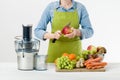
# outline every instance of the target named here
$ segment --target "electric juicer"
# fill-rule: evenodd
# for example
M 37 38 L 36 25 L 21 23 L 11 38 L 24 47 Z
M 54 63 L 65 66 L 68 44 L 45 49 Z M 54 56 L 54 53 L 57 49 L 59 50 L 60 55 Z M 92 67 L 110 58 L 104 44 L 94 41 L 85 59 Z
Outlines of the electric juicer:
M 35 55 L 37 55 L 39 51 L 40 45 L 40 41 L 37 39 L 32 38 L 32 25 L 28 24 L 30 25 L 22 25 L 23 29 L 23 34 L 20 38 L 20 36 L 16 36 L 15 39 L 16 39 L 15 42 L 15 50 L 17 54 L 17 59 L 18 69 L 21 70 L 33 70 L 35 67 Z

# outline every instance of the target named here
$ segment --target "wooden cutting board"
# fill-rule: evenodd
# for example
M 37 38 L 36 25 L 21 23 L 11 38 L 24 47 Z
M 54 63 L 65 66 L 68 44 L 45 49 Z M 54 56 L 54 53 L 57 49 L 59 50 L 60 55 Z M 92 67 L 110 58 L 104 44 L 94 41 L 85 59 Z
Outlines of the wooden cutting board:
M 71 70 L 65 69 L 60 69 L 56 68 L 56 72 L 105 72 L 107 70 L 104 68 L 96 69 L 92 69 L 80 68 L 76 68 Z

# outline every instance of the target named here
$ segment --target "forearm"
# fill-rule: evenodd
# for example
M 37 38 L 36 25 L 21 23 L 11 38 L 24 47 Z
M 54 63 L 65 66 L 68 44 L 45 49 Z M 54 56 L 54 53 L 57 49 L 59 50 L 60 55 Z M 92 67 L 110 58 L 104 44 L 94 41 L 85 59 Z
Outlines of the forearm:
M 81 39 L 86 39 L 92 37 L 92 36 L 94 33 L 93 29 L 91 28 L 86 28 L 88 29 L 83 29 L 79 30 L 81 31 Z
M 44 34 L 44 39 L 59 39 L 61 35 L 61 31 L 57 30 L 59 31 L 57 31 L 54 33 L 50 33 L 48 32 Z
M 39 39 L 44 40 L 44 35 L 46 32 L 46 31 L 36 28 L 34 31 L 35 38 L 36 37 Z
M 78 29 L 76 29 L 76 36 L 81 37 L 81 31 Z
M 52 39 L 56 36 L 53 34 L 48 32 L 46 33 L 45 33 L 43 37 L 45 38 L 43 39 Z
M 55 35 L 53 33 L 47 32 L 43 30 L 38 30 L 38 32 L 36 28 L 34 32 L 36 33 L 34 33 L 36 37 L 42 40 L 50 39 L 54 39 L 55 37 Z

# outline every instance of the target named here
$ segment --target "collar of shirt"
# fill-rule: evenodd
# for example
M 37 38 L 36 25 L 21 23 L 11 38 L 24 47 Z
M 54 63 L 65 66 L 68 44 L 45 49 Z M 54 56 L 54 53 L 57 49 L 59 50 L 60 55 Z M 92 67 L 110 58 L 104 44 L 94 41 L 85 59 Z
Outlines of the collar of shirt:
M 73 0 L 72 1 L 72 7 L 69 9 L 75 9 L 77 7 L 75 5 L 75 1 Z M 56 9 L 60 8 L 61 7 L 60 4 L 60 0 L 56 3 Z

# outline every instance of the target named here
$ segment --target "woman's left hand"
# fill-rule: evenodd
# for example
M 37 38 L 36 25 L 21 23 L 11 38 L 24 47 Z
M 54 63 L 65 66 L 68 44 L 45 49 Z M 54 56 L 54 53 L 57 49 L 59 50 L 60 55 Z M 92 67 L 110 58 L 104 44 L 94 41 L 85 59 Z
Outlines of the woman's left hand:
M 64 37 L 73 38 L 76 36 L 80 36 L 81 34 L 80 30 L 78 29 L 76 29 L 72 28 L 72 32 L 69 34 L 64 35 Z

